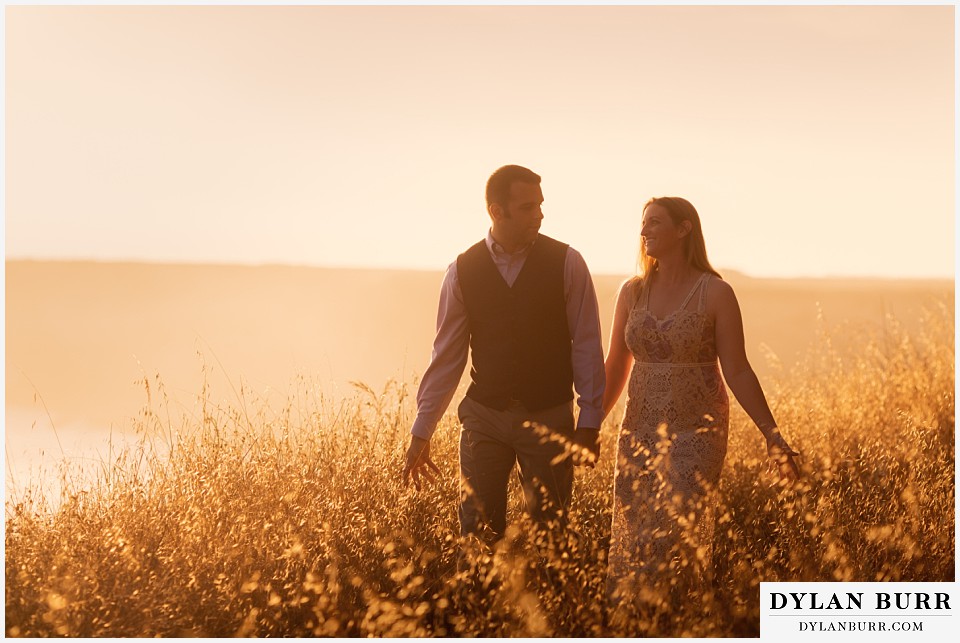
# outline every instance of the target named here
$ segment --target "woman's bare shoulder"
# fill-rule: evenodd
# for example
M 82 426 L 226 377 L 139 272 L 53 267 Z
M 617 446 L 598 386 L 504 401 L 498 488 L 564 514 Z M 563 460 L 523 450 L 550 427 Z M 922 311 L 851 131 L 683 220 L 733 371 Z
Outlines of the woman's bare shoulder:
M 634 305 L 639 295 L 642 285 L 642 276 L 633 276 L 622 282 L 619 288 L 617 299 L 618 306 L 622 306 L 630 308 Z
M 709 274 L 707 282 L 708 284 L 708 291 L 712 290 L 728 294 L 732 294 L 733 290 L 732 286 L 720 276 L 707 273 Z
M 737 299 L 733 287 L 726 281 L 716 275 L 711 275 L 707 281 L 706 306 L 715 310 L 719 307 L 726 307 L 732 305 L 737 305 Z

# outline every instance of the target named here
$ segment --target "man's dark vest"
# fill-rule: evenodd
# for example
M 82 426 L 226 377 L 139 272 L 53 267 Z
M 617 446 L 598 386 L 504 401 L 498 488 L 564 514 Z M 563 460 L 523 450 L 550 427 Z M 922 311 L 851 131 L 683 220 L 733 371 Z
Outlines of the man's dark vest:
M 467 313 L 472 358 L 471 385 L 466 394 L 477 402 L 502 411 L 513 400 L 521 402 L 529 411 L 538 411 L 573 400 L 573 373 L 571 355 L 571 336 L 568 328 L 564 292 L 564 273 L 567 245 L 539 234 L 512 288 L 508 287 L 492 259 L 485 241 L 478 242 L 457 258 L 457 271 Z

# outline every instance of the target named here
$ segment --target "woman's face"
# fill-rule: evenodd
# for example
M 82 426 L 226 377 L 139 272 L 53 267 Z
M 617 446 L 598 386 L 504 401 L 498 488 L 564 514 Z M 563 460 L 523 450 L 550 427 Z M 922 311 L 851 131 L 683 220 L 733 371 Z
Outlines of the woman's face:
M 641 230 L 641 238 L 644 250 L 647 256 L 658 258 L 662 258 L 673 252 L 682 251 L 683 247 L 683 238 L 687 233 L 686 228 L 675 224 L 665 208 L 656 204 L 650 204 L 644 211 Z

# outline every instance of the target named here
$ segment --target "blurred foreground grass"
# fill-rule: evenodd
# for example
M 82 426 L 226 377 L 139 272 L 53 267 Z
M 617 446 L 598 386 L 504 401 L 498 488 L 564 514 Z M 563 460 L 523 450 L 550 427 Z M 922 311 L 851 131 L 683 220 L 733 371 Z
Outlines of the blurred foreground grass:
M 56 503 L 31 491 L 6 503 L 6 634 L 10 636 L 574 636 L 639 635 L 758 636 L 760 581 L 954 581 L 954 322 L 952 310 L 942 306 L 926 311 L 919 332 L 908 335 L 890 318 L 882 332 L 862 329 L 825 333 L 808 359 L 765 385 L 776 416 L 787 437 L 803 454 L 803 481 L 791 489 L 780 488 L 764 457 L 761 438 L 739 407 L 734 406 L 714 546 L 715 581 L 688 609 L 612 627 L 603 618 L 605 551 L 609 538 L 616 410 L 604 428 L 601 464 L 576 476 L 569 546 L 564 557 L 538 554 L 513 487 L 508 544 L 490 557 L 476 556 L 473 568 L 457 574 L 457 420 L 448 414 L 433 439 L 433 455 L 445 473 L 440 483 L 418 491 L 403 488 L 398 478 L 415 406 L 409 387 L 391 382 L 380 393 L 360 384 L 352 400 L 328 401 L 307 378 L 298 378 L 283 408 L 273 408 L 249 390 L 237 390 L 234 405 L 216 405 L 206 387 L 197 397 L 196 416 L 174 426 L 159 377 L 144 381 L 148 402 L 137 421 L 140 443 L 108 463 L 94 486 L 74 484 L 65 470 L 62 496 Z

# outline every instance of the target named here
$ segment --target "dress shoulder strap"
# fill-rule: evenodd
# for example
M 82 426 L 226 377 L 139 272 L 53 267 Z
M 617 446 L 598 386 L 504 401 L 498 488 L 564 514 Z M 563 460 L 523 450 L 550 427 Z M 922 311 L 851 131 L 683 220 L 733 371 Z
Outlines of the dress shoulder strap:
M 697 281 L 680 306 L 678 310 L 684 310 L 688 304 L 691 299 L 693 295 L 697 290 L 703 283 L 707 273 L 703 273 Z
M 641 291 L 642 305 L 641 310 L 645 311 L 648 310 L 649 303 L 650 281 L 650 275 L 646 275 L 641 285 L 642 290 Z
M 644 310 L 646 306 L 647 281 L 646 278 L 641 278 L 634 282 L 629 282 L 623 287 L 628 287 L 632 289 L 633 301 L 631 307 L 631 311 L 643 302 L 640 310 Z
M 698 305 L 698 313 L 703 313 L 705 309 L 706 292 L 709 282 L 715 276 L 710 273 L 705 273 L 703 277 L 703 283 L 701 289 Z

